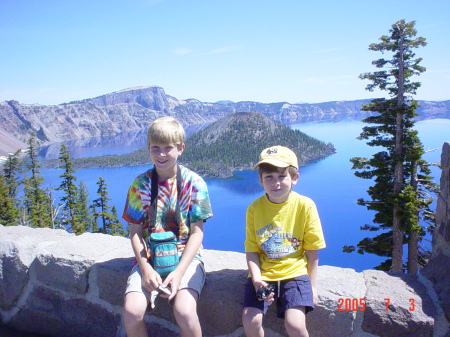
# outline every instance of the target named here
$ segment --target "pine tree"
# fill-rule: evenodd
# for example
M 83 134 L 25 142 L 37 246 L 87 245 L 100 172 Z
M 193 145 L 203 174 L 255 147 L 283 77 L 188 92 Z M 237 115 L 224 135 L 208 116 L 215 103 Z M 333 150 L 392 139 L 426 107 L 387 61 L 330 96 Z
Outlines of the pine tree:
M 89 205 L 89 195 L 88 190 L 86 184 L 81 180 L 78 185 L 77 204 L 77 212 L 80 221 L 83 225 L 83 232 L 87 231 L 92 230 L 93 222 L 94 222 L 94 218 L 92 214 L 92 209 Z
M 126 233 L 123 229 L 122 225 L 119 220 L 118 217 L 117 211 L 115 206 L 112 206 L 111 210 L 111 214 L 112 216 L 109 220 L 108 227 L 109 231 L 108 235 L 109 234 L 117 236 L 124 236 L 127 234 Z
M 37 227 L 41 228 L 46 227 L 52 227 L 51 215 L 50 211 L 51 207 L 51 200 L 48 194 L 41 187 L 41 186 L 45 179 L 40 176 L 40 165 L 37 159 L 37 152 L 35 135 L 32 135 L 28 141 L 28 159 L 27 170 L 31 172 L 31 176 L 24 179 L 24 197 L 25 219 L 21 219 L 33 227 Z
M 22 167 L 24 163 L 24 159 L 20 159 L 21 150 L 19 149 L 13 154 L 9 154 L 3 164 L 3 170 L 1 191 L 0 206 L 0 223 L 8 225 L 17 225 L 19 222 L 19 211 L 20 203 L 17 197 L 19 187 L 22 182 L 20 176 L 23 172 Z
M 77 187 L 75 183 L 77 178 L 72 174 L 76 172 L 73 168 L 73 164 L 70 159 L 70 154 L 65 144 L 62 144 L 60 150 L 60 155 L 59 159 L 60 163 L 59 167 L 65 171 L 60 176 L 62 179 L 60 186 L 56 189 L 63 191 L 65 195 L 60 199 L 63 203 L 62 211 L 63 225 L 71 229 L 73 233 L 80 234 L 84 232 L 86 227 L 81 222 L 77 213 L 77 209 L 81 206 L 77 204 L 78 192 Z
M 421 37 L 416 38 L 415 21 L 407 23 L 401 20 L 394 24 L 390 30 L 391 36 L 382 36 L 379 43 L 370 45 L 369 50 L 394 53 L 392 60 L 380 59 L 371 62 L 378 68 L 388 68 L 377 72 L 361 74 L 359 78 L 373 81 L 365 89 L 372 91 L 377 88 L 389 92 L 390 99 L 379 98 L 362 107 L 362 111 L 372 111 L 374 115 L 363 120 L 365 123 L 375 125 L 364 127 L 359 139 L 369 140 L 367 145 L 382 147 L 386 149 L 377 153 L 370 159 L 364 158 L 351 158 L 356 176 L 374 180 L 374 185 L 368 188 L 368 193 L 372 200 L 366 201 L 360 198 L 359 203 L 376 212 L 373 221 L 376 225 L 364 225 L 362 229 L 371 231 L 386 230 L 373 238 L 365 238 L 357 245 L 359 254 L 366 252 L 390 258 L 375 269 L 390 270 L 403 273 L 403 243 L 410 241 L 410 272 L 414 272 L 413 264 L 419 262 L 417 244 L 426 233 L 418 223 L 421 212 L 428 214 L 432 198 L 424 198 L 424 193 L 432 184 L 427 163 L 422 159 L 423 147 L 417 135 L 417 131 L 413 130 L 415 111 L 418 103 L 409 95 L 414 95 L 420 86 L 420 82 L 411 82 L 410 78 L 425 71 L 424 67 L 420 66 L 421 58 L 417 58 L 411 49 L 426 45 L 425 39 Z M 419 166 L 422 184 L 414 186 L 415 172 Z M 355 250 L 353 246 L 346 246 L 343 250 L 349 252 Z
M 116 209 L 113 205 L 112 209 L 107 203 L 112 199 L 108 198 L 107 185 L 105 181 L 102 177 L 99 177 L 99 181 L 97 182 L 98 188 L 97 193 L 99 197 L 93 201 L 93 205 L 95 222 L 97 225 L 98 218 L 101 218 L 102 226 L 101 232 L 105 234 L 115 235 L 119 235 L 124 236 L 125 234 L 119 221 L 117 215 Z M 95 210 L 99 207 L 99 211 Z
M 5 176 L 0 173 L 0 224 L 6 226 L 12 226 L 18 224 L 18 218 L 19 210 L 15 207 L 14 203 L 13 198 L 10 197 L 9 192 L 8 185 L 7 187 Z
M 22 151 L 19 149 L 13 154 L 8 154 L 7 158 L 3 165 L 3 170 L 5 179 L 5 183 L 8 189 L 8 193 L 9 197 L 15 199 L 17 195 L 18 189 L 21 183 L 20 175 L 23 173 L 22 165 L 23 166 L 25 160 L 20 159 L 20 155 Z

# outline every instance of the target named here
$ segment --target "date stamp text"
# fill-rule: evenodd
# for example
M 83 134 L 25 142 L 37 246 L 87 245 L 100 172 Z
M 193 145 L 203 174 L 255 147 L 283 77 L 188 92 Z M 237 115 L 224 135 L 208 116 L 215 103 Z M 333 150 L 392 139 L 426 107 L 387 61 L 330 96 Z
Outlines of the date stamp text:
M 365 311 L 367 306 L 366 299 L 364 298 L 339 298 L 338 301 L 338 311 Z M 408 307 L 409 311 L 414 311 L 415 309 L 415 299 L 410 297 L 408 305 L 410 306 Z M 391 299 L 389 298 L 384 298 L 385 307 L 386 311 L 389 311 L 389 307 L 391 304 Z

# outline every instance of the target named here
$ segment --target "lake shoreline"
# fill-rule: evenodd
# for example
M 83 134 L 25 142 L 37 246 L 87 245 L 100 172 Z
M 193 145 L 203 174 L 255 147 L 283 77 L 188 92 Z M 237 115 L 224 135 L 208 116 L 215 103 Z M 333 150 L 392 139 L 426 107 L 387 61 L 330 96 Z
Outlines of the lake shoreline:
M 147 160 L 141 160 L 127 161 L 126 159 L 130 157 L 138 157 L 132 155 L 136 153 L 140 154 L 139 158 L 142 158 L 142 152 L 147 152 L 146 148 L 141 148 L 130 152 L 119 155 L 113 154 L 71 159 L 73 165 L 73 169 L 78 170 L 84 169 L 107 168 L 130 167 L 142 165 L 152 165 L 149 155 Z M 211 165 L 215 166 L 215 172 L 219 172 L 216 174 L 205 173 L 198 172 L 198 174 L 205 178 L 215 178 L 224 179 L 232 177 L 236 171 L 251 170 L 253 169 L 253 165 L 224 166 L 211 164 Z M 311 154 L 300 156 L 299 166 L 303 167 L 310 163 L 327 157 L 336 153 L 336 149 L 334 147 L 330 147 L 325 151 L 323 151 L 316 155 L 311 155 Z M 40 160 L 41 168 L 46 169 L 58 169 L 60 163 L 58 159 Z M 179 163 L 189 168 L 189 162 L 187 163 L 183 162 L 183 157 L 180 157 Z

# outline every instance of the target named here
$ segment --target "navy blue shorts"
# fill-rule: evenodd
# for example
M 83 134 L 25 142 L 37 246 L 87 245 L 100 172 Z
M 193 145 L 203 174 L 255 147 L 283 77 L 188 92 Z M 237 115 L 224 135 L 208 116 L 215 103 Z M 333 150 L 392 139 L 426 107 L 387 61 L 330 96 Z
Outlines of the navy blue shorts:
M 265 282 L 275 285 L 275 297 L 277 304 L 277 317 L 284 318 L 285 312 L 287 309 L 298 306 L 302 306 L 305 307 L 305 313 L 311 312 L 314 308 L 312 286 L 308 275 L 304 275 L 291 279 L 280 281 Z M 272 303 L 258 300 L 255 289 L 253 285 L 251 277 L 248 277 L 246 285 L 244 299 L 244 307 L 250 307 L 260 309 L 265 314 L 268 308 Z

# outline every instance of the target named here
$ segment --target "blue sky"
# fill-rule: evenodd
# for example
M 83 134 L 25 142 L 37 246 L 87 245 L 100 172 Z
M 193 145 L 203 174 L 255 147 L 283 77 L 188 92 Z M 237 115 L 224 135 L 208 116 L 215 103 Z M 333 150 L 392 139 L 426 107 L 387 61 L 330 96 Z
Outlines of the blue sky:
M 426 47 L 416 49 L 416 55 L 423 58 L 422 64 L 428 71 L 415 79 L 423 84 L 414 98 L 428 100 L 450 100 L 450 0 L 377 0 L 332 0 L 326 1 L 276 0 L 88 0 L 1 0 L 0 36 L 1 50 L 0 102 L 13 99 L 23 103 L 55 104 L 93 97 L 131 87 L 153 85 L 164 87 L 166 93 L 179 99 L 195 98 L 209 103 L 221 100 L 271 102 L 320 102 L 380 97 L 386 94 L 366 92 L 367 81 L 358 80 L 358 74 L 374 71 L 371 61 L 384 56 L 380 53 L 367 50 L 369 44 L 377 42 L 382 35 L 387 35 L 392 24 L 401 19 L 416 21 L 417 36 L 425 37 L 428 43 Z

